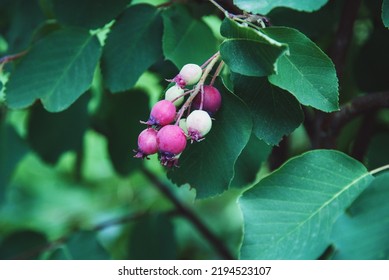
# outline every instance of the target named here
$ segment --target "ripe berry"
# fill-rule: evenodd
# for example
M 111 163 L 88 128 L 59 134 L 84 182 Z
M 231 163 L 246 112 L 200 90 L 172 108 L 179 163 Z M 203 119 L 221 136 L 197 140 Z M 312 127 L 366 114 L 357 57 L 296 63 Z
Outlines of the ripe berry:
M 146 124 L 151 125 L 156 125 L 163 126 L 169 124 L 174 121 L 176 114 L 176 108 L 172 102 L 167 100 L 161 100 L 156 103 L 153 107 L 151 111 L 149 119 L 146 123 Z
M 185 64 L 179 73 L 173 80 L 179 87 L 183 88 L 187 85 L 193 85 L 197 83 L 200 79 L 202 74 L 202 70 L 200 66 L 196 64 Z
M 179 126 L 175 125 L 167 125 L 162 127 L 157 134 L 157 141 L 159 149 L 160 155 L 160 159 L 162 164 L 169 167 L 177 164 L 177 158 L 176 156 L 180 154 L 185 149 L 186 145 L 186 137 L 183 130 Z
M 176 85 L 174 85 L 167 90 L 165 94 L 165 100 L 171 101 L 173 102 L 175 106 L 177 106 L 181 105 L 184 100 L 184 96 L 182 96 L 184 93 L 184 89 L 181 88 Z M 174 102 L 172 101 L 175 100 Z
M 207 111 L 211 116 L 215 114 L 219 109 L 221 105 L 221 101 L 222 101 L 220 92 L 214 87 L 212 86 L 207 85 L 203 87 L 204 91 L 202 96 L 201 92 L 197 94 L 193 101 L 192 106 L 195 109 L 200 109 L 201 105 L 201 99 L 203 99 L 202 110 Z
M 157 131 L 152 128 L 147 128 L 140 133 L 138 137 L 138 149 L 133 151 L 136 152 L 135 158 L 147 158 L 148 155 L 154 154 L 158 152 L 157 135 Z
M 210 130 L 212 126 L 212 121 L 208 113 L 202 110 L 195 110 L 187 117 L 186 121 L 186 125 L 188 130 L 188 134 L 191 139 L 195 141 L 200 141 Z

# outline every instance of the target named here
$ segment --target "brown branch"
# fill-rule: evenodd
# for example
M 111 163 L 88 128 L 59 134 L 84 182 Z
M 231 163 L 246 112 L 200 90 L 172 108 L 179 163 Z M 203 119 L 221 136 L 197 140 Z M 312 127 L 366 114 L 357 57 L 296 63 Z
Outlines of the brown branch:
M 350 155 L 354 158 L 362 162 L 363 161 L 369 146 L 371 140 L 375 130 L 376 129 L 374 124 L 375 124 L 376 113 L 374 112 L 368 112 L 364 117 L 355 137 L 353 138 L 355 139 L 352 148 L 351 153 Z
M 385 92 L 379 92 L 371 93 L 361 96 L 355 98 L 349 103 L 343 106 L 340 111 L 336 112 L 331 115 L 331 124 L 330 128 L 332 136 L 336 137 L 344 126 L 349 122 L 359 116 L 365 114 L 376 111 L 376 110 L 385 108 L 389 108 L 389 91 Z
M 214 248 L 223 258 L 230 260 L 235 259 L 229 251 L 221 241 L 200 219 L 197 215 L 193 213 L 190 209 L 183 205 L 179 199 L 175 196 L 168 186 L 162 183 L 153 173 L 146 169 L 147 168 L 142 167 L 142 171 L 147 178 L 158 188 L 160 192 L 164 194 L 173 204 L 179 213 L 194 225 L 203 236 Z
M 343 75 L 343 72 L 345 65 L 346 58 L 349 46 L 352 39 L 353 32 L 353 28 L 362 0 L 345 0 L 336 35 L 332 45 L 329 50 L 329 54 L 333 61 L 336 67 L 338 78 L 341 79 Z

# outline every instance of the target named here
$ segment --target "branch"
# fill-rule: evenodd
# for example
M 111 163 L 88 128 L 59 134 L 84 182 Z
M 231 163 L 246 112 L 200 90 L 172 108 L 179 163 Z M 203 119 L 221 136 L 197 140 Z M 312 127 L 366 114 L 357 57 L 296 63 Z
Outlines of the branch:
M 379 92 L 371 93 L 361 96 L 355 98 L 349 103 L 343 106 L 339 112 L 332 114 L 331 120 L 331 124 L 330 128 L 332 136 L 337 136 L 343 127 L 349 122 L 360 115 L 376 111 L 376 110 L 385 108 L 389 108 L 389 91 L 384 92 Z
M 350 155 L 359 161 L 363 162 L 364 158 L 369 146 L 371 140 L 373 136 L 376 129 L 375 124 L 374 126 L 375 122 L 376 113 L 374 112 L 369 112 L 364 116 L 361 124 L 354 139 L 355 139 L 352 148 Z
M 226 259 L 232 260 L 234 258 L 228 250 L 216 235 L 212 232 L 209 229 L 199 218 L 196 214 L 195 214 L 188 208 L 180 202 L 167 185 L 163 184 L 153 173 L 146 169 L 147 168 L 142 167 L 142 171 L 147 178 L 171 201 L 176 208 L 179 213 L 193 224 L 208 242 L 212 245 L 217 252 Z
M 344 69 L 347 52 L 352 38 L 353 32 L 353 28 L 361 2 L 361 0 L 345 0 L 344 2 L 343 9 L 335 38 L 331 47 L 330 46 L 329 54 L 333 61 L 336 67 L 337 73 L 340 80 L 342 78 Z

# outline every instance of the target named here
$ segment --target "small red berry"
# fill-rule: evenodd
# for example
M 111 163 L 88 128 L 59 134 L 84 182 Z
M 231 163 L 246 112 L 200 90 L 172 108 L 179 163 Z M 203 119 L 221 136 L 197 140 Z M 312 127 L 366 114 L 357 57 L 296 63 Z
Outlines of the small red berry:
M 188 132 L 189 137 L 193 140 L 196 141 L 200 141 L 211 129 L 212 125 L 212 121 L 209 115 L 206 111 L 200 110 L 195 110 L 188 116 L 186 120 L 186 124 Z
M 136 152 L 135 158 L 147 158 L 148 155 L 154 154 L 158 152 L 157 135 L 157 131 L 152 128 L 147 128 L 140 133 L 138 137 L 138 150 L 134 150 L 134 152 Z
M 174 121 L 176 114 L 176 108 L 174 104 L 170 101 L 166 100 L 161 100 L 156 103 L 153 107 L 151 111 L 149 119 L 146 123 L 146 124 L 151 125 L 155 125 L 164 126 Z
M 207 85 L 202 88 L 204 89 L 203 94 L 201 92 L 197 94 L 193 101 L 192 106 L 195 109 L 200 109 L 201 107 L 201 100 L 202 102 L 202 110 L 204 110 L 208 112 L 211 116 L 215 114 L 219 109 L 221 105 L 222 98 L 220 93 L 216 88 L 212 86 Z
M 162 164 L 166 166 L 171 166 L 177 164 L 177 160 L 176 156 L 183 152 L 184 148 L 185 150 L 187 140 L 183 130 L 179 126 L 175 125 L 167 125 L 162 127 L 157 134 L 157 141 L 160 154 L 160 159 Z

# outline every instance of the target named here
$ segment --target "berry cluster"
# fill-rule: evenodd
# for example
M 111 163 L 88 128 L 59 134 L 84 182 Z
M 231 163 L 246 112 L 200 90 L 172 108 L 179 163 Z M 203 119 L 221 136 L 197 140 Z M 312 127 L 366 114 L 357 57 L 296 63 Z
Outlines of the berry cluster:
M 205 135 L 211 130 L 212 125 L 212 121 L 211 117 L 218 111 L 221 105 L 221 96 L 218 90 L 211 85 L 203 85 L 212 66 L 211 64 L 204 71 L 199 65 L 193 64 L 186 64 L 174 78 L 169 81 L 174 83 L 165 93 L 165 99 L 159 101 L 152 107 L 149 118 L 146 122 L 141 122 L 149 126 L 141 132 L 138 137 L 138 148 L 134 157 L 139 158 L 146 158 L 150 155 L 158 153 L 161 164 L 168 167 L 177 166 L 178 162 L 178 158 L 187 146 L 187 141 L 196 142 L 203 140 Z M 187 112 L 187 118 L 183 118 L 184 112 Z M 192 90 L 187 87 L 193 86 Z

